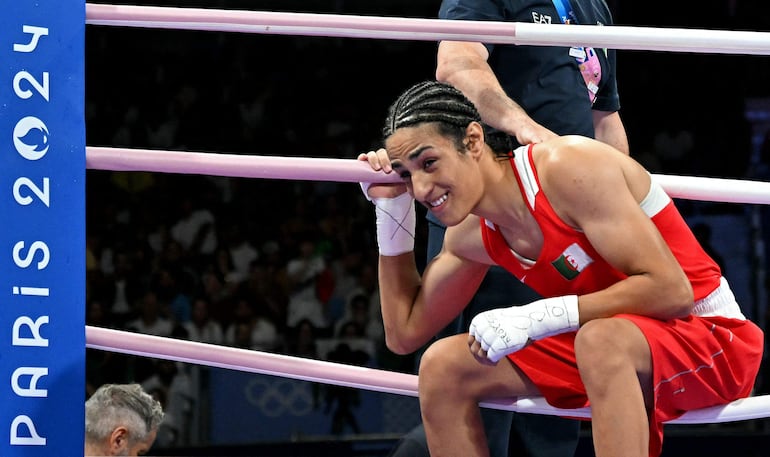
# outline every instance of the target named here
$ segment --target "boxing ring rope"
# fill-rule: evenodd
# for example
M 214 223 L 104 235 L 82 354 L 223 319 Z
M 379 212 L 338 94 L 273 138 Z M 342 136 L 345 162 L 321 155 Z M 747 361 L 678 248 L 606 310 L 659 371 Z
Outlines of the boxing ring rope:
M 91 4 L 86 4 L 86 24 L 93 25 L 312 36 L 434 41 L 447 40 L 523 45 L 568 45 L 572 43 L 617 49 L 706 53 L 770 55 L 770 33 L 669 28 L 513 23 L 322 14 Z M 417 397 L 417 376 L 369 368 L 108 329 L 86 326 L 86 347 L 96 349 L 338 385 Z M 143 171 L 213 175 L 234 177 L 355 182 L 390 182 L 398 178 L 373 171 L 364 163 L 351 159 L 325 159 L 86 147 L 86 166 L 91 169 L 121 171 Z M 770 183 L 751 181 L 666 175 L 652 175 L 672 197 L 723 202 L 770 204 Z M 770 417 L 770 395 L 741 399 L 725 405 L 690 411 L 669 423 L 689 424 L 730 422 Z M 505 401 L 484 402 L 482 406 L 528 413 L 590 418 L 590 408 L 562 409 L 552 407 L 539 397 L 522 397 Z
M 156 336 L 90 326 L 86 326 L 86 339 L 88 348 L 215 367 L 337 385 L 402 395 L 417 397 L 417 376 L 383 370 L 311 359 Z M 766 417 L 770 408 L 770 394 L 738 400 L 725 405 L 690 411 L 668 423 L 687 424 L 732 422 Z M 590 408 L 562 409 L 552 407 L 539 397 L 521 397 L 507 401 L 501 400 L 480 403 L 484 407 L 536 414 L 566 416 L 576 418 L 590 418 Z
M 286 157 L 278 156 L 262 156 L 176 151 L 95 147 L 86 147 L 86 168 L 117 171 L 143 171 L 253 178 L 348 182 L 396 182 L 400 179 L 395 175 L 387 175 L 374 171 L 364 162 L 352 159 Z M 735 203 L 770 204 L 770 183 L 758 181 L 654 174 L 653 178 L 674 198 Z
M 90 348 L 291 378 L 417 397 L 417 377 L 413 375 L 289 356 L 86 326 L 86 346 Z M 86 147 L 86 166 L 90 169 L 120 171 L 143 171 L 251 178 L 351 182 L 391 182 L 399 180 L 396 176 L 373 171 L 367 163 L 353 159 L 340 159 L 238 155 L 232 154 L 93 147 Z M 700 200 L 742 203 L 770 204 L 770 183 L 765 182 L 666 175 L 652 175 L 673 197 Z M 767 417 L 770 413 L 770 395 L 740 399 L 726 405 L 690 411 L 670 423 L 682 424 L 715 423 L 738 421 Z M 525 413 L 590 418 L 590 408 L 571 409 L 567 410 L 551 407 L 542 397 L 521 397 L 513 400 L 483 402 L 481 406 Z
M 546 24 L 488 21 L 466 21 L 329 14 L 275 12 L 98 4 L 86 3 L 86 24 L 129 27 L 156 28 L 249 33 L 426 41 L 453 40 L 522 45 L 562 45 L 572 43 L 602 48 L 638 50 L 761 55 L 770 55 L 770 32 L 761 32 L 649 27 Z

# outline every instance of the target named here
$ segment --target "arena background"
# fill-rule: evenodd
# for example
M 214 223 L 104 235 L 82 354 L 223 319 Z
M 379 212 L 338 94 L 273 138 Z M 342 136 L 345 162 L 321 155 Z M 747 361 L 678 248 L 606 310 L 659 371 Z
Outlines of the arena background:
M 87 145 L 268 155 L 348 158 L 377 145 L 386 106 L 404 87 L 433 76 L 436 43 L 400 41 L 201 32 L 88 26 L 86 30 L 86 139 Z M 109 302 L 114 295 L 116 258 L 127 258 L 142 284 L 161 287 L 162 312 L 171 319 L 176 296 L 203 293 L 215 302 L 225 292 L 211 290 L 214 252 L 201 250 L 203 241 L 174 258 L 151 242 L 181 218 L 184 200 L 215 215 L 219 246 L 228 246 L 233 227 L 257 249 L 262 260 L 276 256 L 269 268 L 283 269 L 309 232 L 330 266 L 354 257 L 359 273 L 371 268 L 374 258 L 371 214 L 356 185 L 92 171 L 87 171 L 87 244 L 93 259 L 87 274 L 87 302 Z M 618 84 L 632 155 L 657 173 L 766 180 L 770 142 L 764 140 L 770 120 L 770 61 L 768 57 L 628 51 L 619 51 Z M 179 365 L 191 386 L 176 416 L 185 415 L 184 425 L 152 450 L 154 455 L 383 456 L 398 436 L 419 421 L 416 399 L 369 392 L 344 392 L 300 381 Z M 770 231 L 762 207 L 683 201 L 680 205 L 693 226 L 707 227 L 716 256 L 720 257 L 746 313 L 765 327 L 764 239 Z M 765 31 L 770 23 L 770 3 L 728 1 L 678 2 L 625 2 L 609 1 L 617 24 Z M 435 18 L 439 0 L 344 0 L 200 1 L 136 2 L 132 4 Z M 767 420 L 746 423 L 669 427 L 664 454 L 762 456 L 770 446 Z M 89 350 L 87 373 L 89 385 L 115 381 L 147 382 L 158 370 L 154 362 L 123 356 L 110 356 Z M 392 370 L 411 371 L 415 358 L 394 356 L 375 341 L 363 339 L 352 346 L 366 355 L 363 363 Z M 328 359 L 341 340 L 331 333 L 316 340 L 316 356 Z M 346 420 L 341 430 L 333 430 L 333 410 L 348 407 L 358 431 Z M 344 304 L 332 289 L 327 304 L 330 313 L 341 317 Z M 585 424 L 578 455 L 591 455 L 590 424 Z M 169 286 L 158 277 L 182 269 L 186 283 Z M 234 321 L 224 298 L 212 313 L 224 322 Z M 119 327 L 123 324 L 87 316 L 87 324 Z M 769 393 L 767 375 L 759 376 L 756 393 Z M 285 343 L 271 350 L 301 354 Z

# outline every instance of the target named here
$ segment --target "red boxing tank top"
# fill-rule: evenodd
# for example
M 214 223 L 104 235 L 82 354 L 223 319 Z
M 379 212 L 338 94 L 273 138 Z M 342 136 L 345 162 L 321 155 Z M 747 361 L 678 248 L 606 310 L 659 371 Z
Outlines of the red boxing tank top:
M 511 250 L 494 223 L 481 218 L 481 230 L 486 250 L 493 260 L 540 294 L 547 297 L 571 294 L 584 294 L 603 289 L 626 277 L 624 273 L 609 265 L 593 248 L 583 233 L 565 224 L 556 214 L 540 187 L 539 179 L 532 160 L 532 146 L 518 148 L 511 162 L 518 184 L 531 212 L 543 233 L 543 246 L 538 258 L 531 262 L 518 256 Z M 692 284 L 696 301 L 705 297 L 719 286 L 721 271 L 716 263 L 702 248 L 669 197 L 657 183 L 653 182 L 649 194 L 640 204 L 661 233 Z

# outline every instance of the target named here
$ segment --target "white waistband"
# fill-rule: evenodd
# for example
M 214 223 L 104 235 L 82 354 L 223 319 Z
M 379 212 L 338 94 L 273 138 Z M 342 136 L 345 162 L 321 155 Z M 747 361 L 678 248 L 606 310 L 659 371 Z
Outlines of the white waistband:
M 737 303 L 726 279 L 722 276 L 719 287 L 703 299 L 696 301 L 692 314 L 702 317 L 709 317 L 718 316 L 743 320 L 747 320 L 746 319 Z

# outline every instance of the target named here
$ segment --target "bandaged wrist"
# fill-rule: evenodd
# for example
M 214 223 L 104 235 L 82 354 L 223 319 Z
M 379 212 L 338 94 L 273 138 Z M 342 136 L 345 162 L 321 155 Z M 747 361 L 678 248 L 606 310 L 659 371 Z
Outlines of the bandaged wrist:
M 522 349 L 532 340 L 537 340 L 562 333 L 577 330 L 579 326 L 578 305 L 578 297 L 574 295 L 563 296 L 541 299 L 526 305 L 491 310 L 480 313 L 472 319 L 469 332 L 479 343 L 490 361 L 496 362 L 504 356 Z
M 576 331 L 579 326 L 579 322 L 578 299 L 577 295 L 562 296 L 547 298 L 535 301 L 526 306 L 531 324 L 528 334 L 531 339 L 536 340 L 562 333 L 570 331 Z
M 380 256 L 394 256 L 413 251 L 416 220 L 414 200 L 408 192 L 393 198 L 372 198 L 376 208 L 376 228 Z

